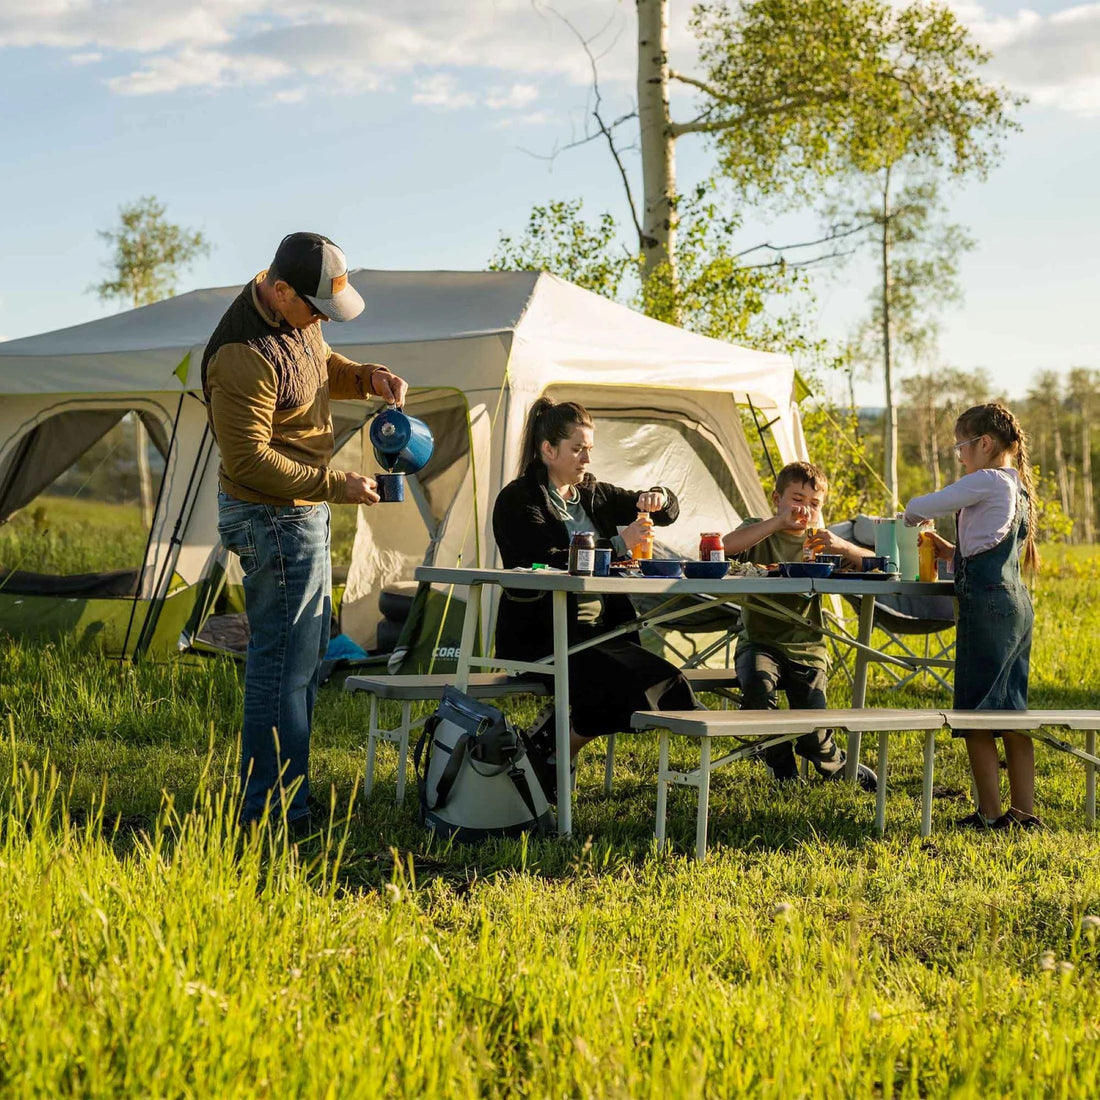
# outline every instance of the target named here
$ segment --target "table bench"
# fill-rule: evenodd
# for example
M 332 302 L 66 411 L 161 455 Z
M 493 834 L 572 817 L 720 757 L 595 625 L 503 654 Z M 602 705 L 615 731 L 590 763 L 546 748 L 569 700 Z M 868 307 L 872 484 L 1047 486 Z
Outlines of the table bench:
M 632 728 L 640 730 L 653 729 L 659 731 L 659 753 L 656 820 L 656 835 L 659 849 L 665 848 L 667 793 L 669 784 L 698 788 L 695 858 L 705 859 L 711 773 L 716 769 L 737 761 L 758 755 L 770 747 L 792 741 L 800 736 L 825 727 L 855 733 L 924 730 L 932 734 L 944 726 L 944 711 L 876 708 L 853 709 L 761 711 L 752 710 L 720 711 L 636 712 L 632 717 Z M 699 767 L 687 770 L 674 770 L 669 767 L 669 736 L 673 733 L 698 740 L 700 753 Z M 714 740 L 741 743 L 717 759 L 711 754 Z M 880 818 L 885 819 L 885 776 L 880 774 L 878 794 Z
M 1095 821 L 1096 768 L 1100 763 L 1096 755 L 1096 731 L 1100 729 L 1100 711 L 965 711 L 866 708 L 845 710 L 725 711 L 636 712 L 632 717 L 633 729 L 659 731 L 659 764 L 655 831 L 659 849 L 664 849 L 668 785 L 695 786 L 699 791 L 696 831 L 696 859 L 705 859 L 710 776 L 716 768 L 760 754 L 766 749 L 824 727 L 855 733 L 879 733 L 876 828 L 880 835 L 884 832 L 889 733 L 901 731 L 924 731 L 923 756 L 921 837 L 930 835 L 935 742 L 936 733 L 945 727 L 953 729 L 1013 730 L 1025 733 L 1085 762 L 1085 807 L 1088 820 Z M 683 771 L 669 768 L 669 736 L 672 732 L 699 741 L 700 767 Z M 1067 728 L 1086 732 L 1085 750 L 1043 731 L 1047 728 Z M 715 760 L 712 755 L 713 740 L 741 740 L 739 747 Z

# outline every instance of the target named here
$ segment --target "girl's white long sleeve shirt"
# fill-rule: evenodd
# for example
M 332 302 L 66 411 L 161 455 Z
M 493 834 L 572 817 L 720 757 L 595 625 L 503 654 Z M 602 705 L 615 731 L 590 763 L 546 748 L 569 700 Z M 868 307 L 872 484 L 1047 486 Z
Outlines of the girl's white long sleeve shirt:
M 935 492 L 914 498 L 907 505 L 904 515 L 906 525 L 913 526 L 926 520 L 958 512 L 958 547 L 960 555 L 967 557 L 992 548 L 1007 535 L 1015 518 L 1017 497 L 1021 489 L 1017 470 L 1011 467 L 980 469 Z

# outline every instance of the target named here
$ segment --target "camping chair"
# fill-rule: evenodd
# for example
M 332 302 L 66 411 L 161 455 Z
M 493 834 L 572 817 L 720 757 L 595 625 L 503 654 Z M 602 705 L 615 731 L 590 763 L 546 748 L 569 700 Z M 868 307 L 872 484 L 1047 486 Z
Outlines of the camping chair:
M 942 662 L 953 658 L 955 617 L 954 600 L 949 596 L 923 596 L 885 595 L 874 599 L 874 626 L 887 636 L 887 642 L 882 648 L 883 653 L 901 657 L 913 666 L 909 672 L 901 673 L 889 665 L 881 665 L 892 682 L 891 689 L 899 689 L 925 674 L 949 692 L 953 685 L 941 674 Z M 858 515 L 855 519 L 829 526 L 831 531 L 864 548 L 874 549 L 873 517 Z M 923 654 L 917 652 L 912 642 L 907 644 L 906 639 L 923 638 Z M 837 654 L 837 645 L 834 641 L 834 655 L 838 656 L 847 676 L 846 656 Z M 844 597 L 850 606 L 858 606 L 852 597 Z

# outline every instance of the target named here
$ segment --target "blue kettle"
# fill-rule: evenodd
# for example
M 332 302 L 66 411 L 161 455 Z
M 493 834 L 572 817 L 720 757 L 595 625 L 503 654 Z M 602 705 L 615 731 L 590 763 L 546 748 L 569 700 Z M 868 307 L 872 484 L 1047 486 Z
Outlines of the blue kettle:
M 390 407 L 376 415 L 369 428 L 369 437 L 377 460 L 383 469 L 389 473 L 408 474 L 418 473 L 430 460 L 434 450 L 434 440 L 428 425 L 422 421 L 407 415 L 395 406 Z

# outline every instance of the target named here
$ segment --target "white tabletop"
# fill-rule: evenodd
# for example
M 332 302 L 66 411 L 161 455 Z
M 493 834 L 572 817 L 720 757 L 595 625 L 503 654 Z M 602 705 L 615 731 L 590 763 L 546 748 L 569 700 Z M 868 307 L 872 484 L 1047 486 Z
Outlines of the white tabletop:
M 807 595 L 820 594 L 879 595 L 898 594 L 914 596 L 953 595 L 952 581 L 920 582 L 863 579 L 851 580 L 726 577 L 720 580 L 699 580 L 634 577 L 593 577 L 573 576 L 558 570 L 519 570 L 421 566 L 416 569 L 414 576 L 419 581 L 461 585 L 488 584 L 528 590 L 636 594 L 706 594 L 715 595 L 798 594 Z

